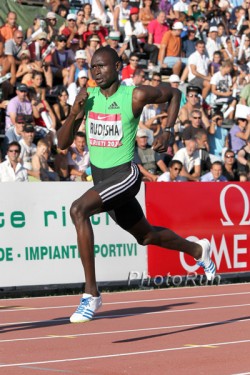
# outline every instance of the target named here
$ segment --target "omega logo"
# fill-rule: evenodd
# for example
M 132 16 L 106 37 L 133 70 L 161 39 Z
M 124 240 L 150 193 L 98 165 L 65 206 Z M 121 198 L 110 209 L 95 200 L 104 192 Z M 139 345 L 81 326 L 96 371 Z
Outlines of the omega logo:
M 229 189 L 234 188 L 240 191 L 241 194 L 244 202 L 244 209 L 243 216 L 239 225 L 250 225 L 250 218 L 247 220 L 249 213 L 249 199 L 246 192 L 245 191 L 242 187 L 234 184 L 230 184 L 232 185 L 228 185 L 221 191 L 220 198 L 220 204 L 221 210 L 225 220 L 221 219 L 220 219 L 223 226 L 234 226 L 234 224 L 230 218 L 227 211 L 225 201 L 226 194 Z

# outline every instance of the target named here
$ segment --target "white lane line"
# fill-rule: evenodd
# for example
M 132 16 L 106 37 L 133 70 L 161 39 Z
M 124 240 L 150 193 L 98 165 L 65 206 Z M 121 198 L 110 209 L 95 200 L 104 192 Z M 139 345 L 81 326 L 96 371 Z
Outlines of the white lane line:
M 189 312 L 198 311 L 220 309 L 234 308 L 250 306 L 250 302 L 249 304 L 225 305 L 227 306 L 213 306 L 201 308 L 195 308 L 170 310 L 158 311 L 150 312 L 130 313 L 132 314 L 105 315 L 95 316 L 93 320 L 102 319 L 109 319 L 126 317 L 144 315 L 162 314 L 182 312 Z M 0 326 L 23 325 L 28 324 L 26 325 L 30 325 L 36 323 L 50 323 L 48 322 L 54 323 L 55 326 L 57 322 L 69 321 L 69 319 L 67 318 L 64 318 L 60 319 L 44 320 L 30 321 L 26 321 L 18 322 L 18 321 L 6 323 L 1 323 Z
M 14 338 L 10 339 L 6 339 L 0 340 L 0 343 L 5 343 L 10 342 L 12 343 L 22 341 L 28 341 L 50 339 L 66 338 L 70 337 L 74 338 L 87 336 L 106 335 L 119 334 L 124 333 L 143 332 L 147 332 L 161 330 L 166 330 L 186 328 L 195 327 L 204 327 L 214 325 L 222 325 L 230 323 L 231 324 L 233 323 L 246 322 L 250 321 L 250 317 L 249 319 L 232 319 L 221 321 L 216 321 L 197 323 L 178 325 L 168 326 L 140 328 L 127 330 L 106 331 L 100 332 L 93 332 L 76 334 L 72 333 L 67 335 L 57 335 L 51 336 L 53 335 L 44 336 L 21 338 L 14 339 Z
M 124 353 L 110 354 L 94 356 L 85 357 L 71 358 L 59 359 L 43 361 L 39 361 L 19 363 L 15 363 L 1 364 L 0 368 L 15 367 L 33 365 L 37 365 L 53 363 L 61 363 L 77 361 L 95 360 L 100 359 L 104 359 L 129 356 L 133 356 L 151 354 L 155 353 L 170 352 L 184 350 L 191 350 L 199 348 L 207 348 L 207 346 L 216 346 L 233 345 L 237 345 L 246 343 L 250 343 L 250 339 L 248 340 L 243 340 L 227 342 L 212 343 L 202 344 L 204 345 L 187 346 L 168 348 L 135 352 L 128 352 Z
M 222 294 L 194 296 L 180 297 L 167 298 L 157 299 L 133 300 L 127 301 L 111 302 L 107 302 L 103 303 L 103 306 L 110 305 L 117 305 L 145 303 L 172 301 L 185 300 L 195 299 L 212 298 L 232 296 L 248 295 L 250 292 L 240 292 L 238 293 L 234 293 Z M 3 308 L 5 306 L 0 306 L 0 313 L 9 312 L 29 311 L 34 310 L 32 311 L 41 310 L 58 309 L 69 308 L 73 308 L 77 305 L 61 305 L 63 306 L 59 306 L 37 307 L 27 307 L 21 308 L 23 307 L 19 306 L 13 309 L 9 309 Z M 21 303 L 22 299 L 20 299 Z M 7 301 L 9 300 L 5 300 L 5 302 Z
M 196 289 L 203 288 L 211 290 L 211 288 L 215 289 L 240 287 L 241 288 L 250 286 L 250 283 L 242 282 L 244 283 L 214 285 L 216 286 L 210 285 L 202 285 L 192 286 L 192 289 Z M 8 298 L 8 301 L 19 301 L 20 299 L 24 300 L 39 299 L 50 299 L 59 298 L 57 299 L 68 297 L 73 297 L 77 296 L 71 294 L 69 295 L 56 295 L 46 296 L 28 297 Z M 112 292 L 112 295 L 132 294 L 139 293 L 147 293 L 154 292 L 154 290 L 150 289 L 148 290 L 130 290 L 124 291 Z M 188 287 L 175 288 L 171 288 L 167 289 L 168 292 L 178 292 L 176 293 L 182 292 L 186 290 L 190 290 L 190 286 L 186 286 Z M 157 289 L 157 292 L 166 292 L 166 288 L 165 290 L 164 288 L 162 289 Z M 102 292 L 102 295 L 110 295 L 110 292 Z M 4 299 L 0 299 L 0 303 L 2 301 L 6 301 L 5 297 Z M 79 298 L 80 296 L 82 294 L 79 294 Z

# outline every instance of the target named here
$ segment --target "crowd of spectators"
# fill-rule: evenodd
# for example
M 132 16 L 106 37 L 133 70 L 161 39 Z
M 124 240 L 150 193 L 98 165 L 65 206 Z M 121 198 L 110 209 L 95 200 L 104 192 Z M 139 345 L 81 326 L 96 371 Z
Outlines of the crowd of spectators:
M 1 128 L 0 181 L 91 181 L 91 171 L 88 149 L 86 144 L 85 125 L 83 121 L 71 147 L 66 150 L 60 150 L 57 145 L 56 131 L 62 126 L 80 89 L 95 86 L 90 67 L 91 58 L 98 47 L 107 45 L 116 50 L 122 61 L 120 75 L 122 85 L 138 86 L 146 84 L 156 87 L 167 82 L 173 87 L 181 90 L 182 94 L 180 108 L 174 130 L 174 141 L 169 147 L 166 153 L 158 154 L 151 147 L 154 140 L 164 129 L 167 119 L 167 105 L 146 105 L 141 115 L 136 140 L 135 162 L 139 165 L 144 181 L 250 181 L 250 0 L 92 0 L 88 3 L 79 0 L 76 8 L 71 0 L 46 0 L 47 14 L 43 17 L 38 15 L 31 21 L 27 30 L 23 30 L 15 12 L 9 12 L 5 22 L 0 28 L 0 120 Z M 57 28 L 57 22 L 63 18 L 64 22 Z

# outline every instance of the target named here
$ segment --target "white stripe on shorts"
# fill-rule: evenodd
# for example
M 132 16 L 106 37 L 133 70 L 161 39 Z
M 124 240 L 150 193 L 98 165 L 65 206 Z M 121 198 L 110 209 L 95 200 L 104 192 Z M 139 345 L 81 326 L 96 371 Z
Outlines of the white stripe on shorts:
M 126 179 L 106 189 L 100 193 L 100 197 L 102 198 L 103 202 L 105 202 L 110 199 L 125 191 L 129 188 L 134 185 L 134 184 L 137 180 L 139 175 L 139 171 L 137 166 L 133 163 L 131 165 L 131 172 L 127 177 Z

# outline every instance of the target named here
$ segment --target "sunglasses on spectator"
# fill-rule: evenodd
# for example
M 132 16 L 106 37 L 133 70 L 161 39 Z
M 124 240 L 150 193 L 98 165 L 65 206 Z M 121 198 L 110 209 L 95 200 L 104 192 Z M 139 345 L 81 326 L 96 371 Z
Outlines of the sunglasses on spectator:
M 16 39 L 23 39 L 23 37 L 16 37 Z
M 198 98 L 198 94 L 189 94 L 188 97 L 192 98 L 193 97 Z
M 201 117 L 194 117 L 193 115 L 193 119 L 201 119 Z
M 46 38 L 42 38 L 38 40 L 45 41 L 46 41 Z
M 9 150 L 8 151 L 8 152 L 15 153 L 19 153 L 19 150 L 17 149 L 11 149 Z
M 177 167 L 173 168 L 175 171 L 179 171 L 180 173 L 181 169 L 182 168 L 178 168 Z

